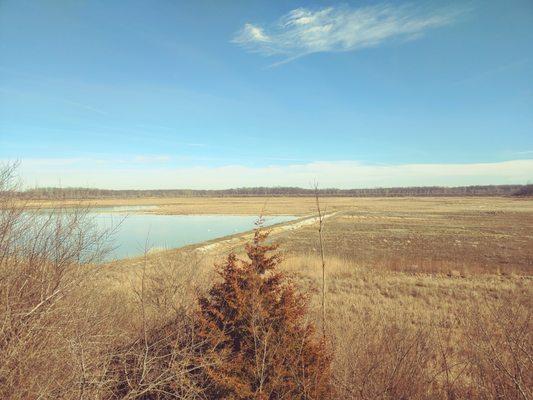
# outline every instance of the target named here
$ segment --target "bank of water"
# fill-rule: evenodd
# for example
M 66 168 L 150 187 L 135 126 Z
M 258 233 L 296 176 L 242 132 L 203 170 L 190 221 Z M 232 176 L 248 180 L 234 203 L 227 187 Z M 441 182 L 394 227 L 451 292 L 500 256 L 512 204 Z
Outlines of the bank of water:
M 110 260 L 142 255 L 146 249 L 153 251 L 181 247 L 251 230 L 255 227 L 257 216 L 229 215 L 161 215 L 149 213 L 150 208 L 104 207 L 91 210 L 91 216 L 98 229 L 109 229 L 113 230 L 112 241 L 114 248 L 106 257 Z M 264 218 L 264 226 L 269 226 L 294 220 L 296 216 L 269 216 Z

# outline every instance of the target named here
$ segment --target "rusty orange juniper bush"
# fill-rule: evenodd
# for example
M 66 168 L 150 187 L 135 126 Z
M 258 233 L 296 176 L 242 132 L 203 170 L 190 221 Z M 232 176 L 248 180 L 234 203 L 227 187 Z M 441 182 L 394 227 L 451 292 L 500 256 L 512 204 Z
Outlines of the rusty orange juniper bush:
M 220 399 L 329 399 L 332 393 L 330 364 L 331 358 L 324 340 L 317 337 L 314 326 L 306 320 L 307 299 L 297 291 L 290 281 L 276 268 L 280 261 L 280 254 L 274 253 L 278 246 L 264 244 L 269 234 L 257 228 L 252 242 L 246 246 L 248 260 L 240 260 L 232 253 L 218 270 L 222 282 L 215 284 L 205 297 L 200 298 L 196 333 L 203 344 L 203 352 L 217 355 L 216 361 L 209 364 L 204 363 L 200 374 L 205 385 L 206 397 Z

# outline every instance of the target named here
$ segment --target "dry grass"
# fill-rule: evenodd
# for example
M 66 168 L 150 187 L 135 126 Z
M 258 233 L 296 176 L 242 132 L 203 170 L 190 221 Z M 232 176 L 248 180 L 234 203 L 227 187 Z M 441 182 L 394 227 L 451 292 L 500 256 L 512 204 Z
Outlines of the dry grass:
M 133 206 L 146 205 L 159 206 L 154 210 L 149 211 L 159 214 L 171 215 L 188 214 L 219 214 L 242 215 L 286 215 L 306 215 L 315 213 L 314 197 L 276 197 L 272 198 L 258 197 L 236 197 L 190 198 L 184 197 L 182 198 L 150 198 L 128 199 L 112 199 L 69 201 L 29 201 L 28 205 L 32 207 L 51 207 L 59 203 L 65 206 L 76 206 L 80 205 L 87 206 Z M 330 210 L 345 209 L 354 205 L 354 199 L 343 197 L 334 197 L 323 200 Z
M 503 274 L 531 274 L 533 267 L 533 199 L 483 198 L 343 199 L 352 203 L 332 207 L 331 198 L 320 200 L 329 217 L 324 221 L 323 237 L 327 253 L 356 263 L 386 270 L 416 273 L 441 273 L 456 276 L 484 273 Z M 290 254 L 301 254 L 318 253 L 320 248 L 315 224 L 311 218 L 301 224 L 292 222 L 273 229 L 272 237 L 281 242 L 283 250 Z M 188 249 L 202 248 L 204 254 L 222 256 L 229 251 L 239 251 L 251 235 L 245 234 L 203 244 L 188 246 Z M 313 207 L 313 199 L 286 199 L 294 202 L 291 207 L 296 208 Z M 157 257 L 174 257 L 182 251 L 178 249 L 160 253 Z M 243 199 L 249 202 L 245 209 L 254 209 L 254 200 Z M 235 207 L 233 213 L 244 212 L 242 208 Z M 258 206 L 256 213 L 261 212 Z
M 408 274 L 364 267 L 345 259 L 328 258 L 327 263 L 327 319 L 326 330 L 334 342 L 336 359 L 335 369 L 341 398 L 354 399 L 437 399 L 496 398 L 499 393 L 505 394 L 504 398 L 531 398 L 533 381 L 531 376 L 533 345 L 530 320 L 533 297 L 532 278 L 523 276 L 476 275 L 467 278 L 422 274 Z M 292 257 L 286 260 L 286 268 L 312 295 L 315 313 L 314 317 L 319 322 L 321 267 L 320 258 L 314 255 Z
M 323 199 L 328 212 L 341 211 L 325 221 L 324 238 L 326 257 L 326 333 L 335 351 L 334 374 L 339 399 L 532 399 L 533 338 L 530 320 L 533 302 L 531 269 L 533 257 L 532 227 L 533 205 L 532 200 L 495 199 L 341 199 Z M 0 397 L 8 399 L 91 399 L 116 398 L 127 391 L 129 398 L 142 398 L 147 393 L 158 393 L 158 398 L 203 399 L 203 394 L 188 378 L 194 349 L 187 344 L 196 297 L 212 282 L 212 263 L 220 251 L 241 250 L 242 239 L 217 247 L 217 253 L 177 250 L 104 266 L 93 263 L 100 249 L 89 244 L 99 242 L 81 213 L 48 221 L 45 229 L 19 216 L 24 209 L 4 190 L 0 212 Z M 274 239 L 282 244 L 286 259 L 283 267 L 295 281 L 312 298 L 310 318 L 320 325 L 321 262 L 317 250 L 316 226 L 304 226 L 299 229 L 274 231 Z M 263 207 L 264 199 L 177 199 L 167 204 L 171 212 L 255 213 Z M 301 214 L 312 212 L 314 199 L 282 199 L 271 201 L 270 213 Z M 161 359 L 159 350 L 170 343 L 174 346 L 169 358 Z M 174 393 L 160 392 L 170 380 L 179 384 Z M 126 375 L 123 363 L 135 366 L 135 375 Z M 0 190 L 9 182 L 0 173 Z
M 65 206 L 133 206 L 146 205 L 159 206 L 154 212 L 161 214 L 225 214 L 258 215 L 262 212 L 263 215 L 307 215 L 316 213 L 315 197 L 219 197 L 207 198 L 184 197 L 182 198 L 147 198 L 51 201 L 39 200 L 25 202 L 28 207 L 52 207 L 58 204 Z M 462 213 L 473 214 L 479 217 L 509 212 L 514 213 L 533 213 L 533 201 L 527 198 L 491 197 L 440 197 L 410 198 L 406 197 L 398 198 L 361 198 L 339 197 L 326 197 L 319 200 L 325 212 L 348 210 L 365 213 L 370 216 L 378 216 L 384 213 L 403 213 L 418 212 L 428 215 L 436 213 Z
M 348 259 L 355 263 L 389 270 L 409 272 L 447 273 L 461 275 L 482 273 L 521 274 L 532 274 L 533 265 L 533 200 L 495 199 L 468 199 L 451 201 L 447 199 L 414 199 L 412 203 L 404 199 L 380 201 L 376 198 L 371 210 L 359 207 L 339 212 L 326 221 L 323 233 L 327 254 Z M 290 254 L 304 254 L 318 251 L 319 245 L 315 226 L 306 226 L 297 231 L 290 231 L 278 236 Z

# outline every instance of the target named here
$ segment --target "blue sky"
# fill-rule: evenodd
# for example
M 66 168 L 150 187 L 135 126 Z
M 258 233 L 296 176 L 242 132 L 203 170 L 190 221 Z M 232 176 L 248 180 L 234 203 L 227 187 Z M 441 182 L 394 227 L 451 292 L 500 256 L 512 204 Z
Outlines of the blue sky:
M 358 1 L 127 1 L 47 1 L 3 0 L 0 4 L 0 160 L 22 160 L 21 173 L 26 185 L 90 186 L 124 188 L 230 187 L 234 186 L 287 185 L 309 186 L 316 178 L 321 186 L 359 187 L 444 184 L 523 183 L 533 179 L 533 9 L 532 1 L 440 1 L 392 2 Z

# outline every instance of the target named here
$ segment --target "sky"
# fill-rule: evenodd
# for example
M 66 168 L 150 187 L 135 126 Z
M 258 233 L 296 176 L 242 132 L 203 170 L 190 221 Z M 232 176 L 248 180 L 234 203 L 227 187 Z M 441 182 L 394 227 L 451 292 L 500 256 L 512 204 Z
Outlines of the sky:
M 19 172 L 26 186 L 78 186 L 122 189 L 217 188 L 252 186 L 312 186 L 348 188 L 363 187 L 526 183 L 533 181 L 533 4 L 530 0 L 394 1 L 208 1 L 0 0 L 0 163 L 20 161 Z

